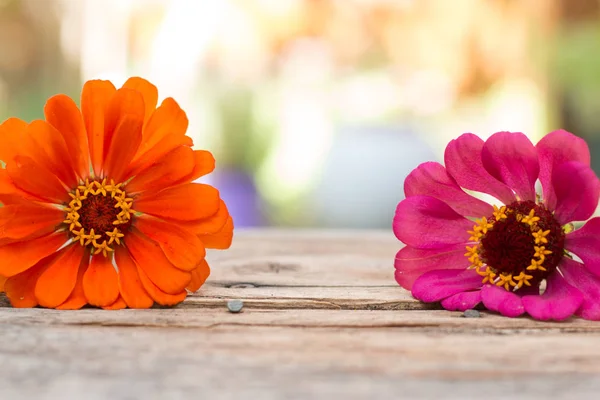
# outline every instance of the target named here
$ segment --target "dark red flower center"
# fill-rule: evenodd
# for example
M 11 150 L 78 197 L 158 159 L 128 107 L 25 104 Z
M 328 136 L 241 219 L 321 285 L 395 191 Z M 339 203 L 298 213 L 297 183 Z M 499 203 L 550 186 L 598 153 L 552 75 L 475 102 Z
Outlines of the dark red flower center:
M 131 226 L 131 218 L 134 212 L 131 208 L 133 200 L 126 195 L 120 184 L 115 185 L 113 181 L 108 185 L 105 178 L 103 181 L 89 181 L 77 187 L 70 195 L 72 199 L 66 208 L 67 215 L 64 223 L 68 225 L 69 232 L 75 241 L 79 241 L 82 246 L 90 246 L 95 254 L 101 253 L 105 256 L 114 249 L 114 244 L 119 245 L 125 234 Z
M 510 204 L 495 211 L 493 216 L 479 220 L 471 233 L 471 240 L 476 241 L 476 246 L 468 246 L 466 255 L 472 263 L 471 267 L 476 269 L 483 276 L 484 283 L 489 282 L 504 287 L 508 290 L 517 290 L 525 286 L 536 286 L 554 272 L 563 255 L 565 235 L 561 226 L 549 210 L 542 205 L 531 201 L 523 201 Z
M 80 216 L 79 221 L 87 233 L 93 229 L 95 233 L 102 235 L 97 241 L 101 243 L 104 240 L 111 240 L 106 232 L 112 232 L 116 226 L 113 223 L 118 220 L 118 215 L 122 210 L 118 206 L 118 202 L 115 198 L 101 194 L 97 195 L 92 195 L 88 194 L 87 198 L 82 202 L 82 206 L 78 212 Z M 131 220 L 123 224 L 120 224 L 119 229 L 122 231 L 131 224 Z

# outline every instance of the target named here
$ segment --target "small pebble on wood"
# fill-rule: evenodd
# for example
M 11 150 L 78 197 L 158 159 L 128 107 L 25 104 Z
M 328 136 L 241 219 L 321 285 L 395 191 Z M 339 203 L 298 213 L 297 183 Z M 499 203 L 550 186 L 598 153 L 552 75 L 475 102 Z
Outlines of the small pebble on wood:
M 464 311 L 463 316 L 466 318 L 480 318 L 480 316 L 481 316 L 479 311 L 473 309 L 469 309 Z
M 229 300 L 227 303 L 227 307 L 230 313 L 238 313 L 242 310 L 243 306 L 243 301 L 241 300 Z

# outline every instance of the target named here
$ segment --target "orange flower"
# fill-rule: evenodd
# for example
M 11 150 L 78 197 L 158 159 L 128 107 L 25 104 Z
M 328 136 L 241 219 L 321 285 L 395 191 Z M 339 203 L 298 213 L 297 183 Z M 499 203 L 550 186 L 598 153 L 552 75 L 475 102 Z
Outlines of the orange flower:
M 84 84 L 81 99 L 81 112 L 70 97 L 58 95 L 49 99 L 45 107 L 45 121 L 24 122 L 13 117 L 0 125 L 0 158 L 6 165 L 0 172 L 0 244 L 0 289 L 4 289 L 13 306 L 77 309 L 87 304 L 108 309 L 151 307 L 155 302 L 162 305 L 174 305 L 184 300 L 188 291 L 197 291 L 209 275 L 209 267 L 205 260 L 205 248 L 225 249 L 230 246 L 233 233 L 233 222 L 216 188 L 192 181 L 214 170 L 215 162 L 210 152 L 192 149 L 192 140 L 186 134 L 188 122 L 186 115 L 172 98 L 167 98 L 157 107 L 158 92 L 155 86 L 142 78 L 131 78 L 118 90 L 108 81 L 93 80 Z

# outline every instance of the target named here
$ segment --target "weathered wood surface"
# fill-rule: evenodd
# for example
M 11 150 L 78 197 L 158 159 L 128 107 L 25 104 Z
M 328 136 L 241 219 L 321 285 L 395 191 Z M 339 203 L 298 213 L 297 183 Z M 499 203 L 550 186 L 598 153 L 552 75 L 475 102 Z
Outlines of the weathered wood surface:
M 422 306 L 394 283 L 392 261 L 399 244 L 388 232 L 305 232 L 268 230 L 238 233 L 231 251 L 209 254 L 213 272 L 203 289 L 175 309 L 104 311 L 92 309 L 70 312 L 37 309 L 21 310 L 0 307 L 0 399 L 297 399 L 490 398 L 547 398 L 569 399 L 596 398 L 600 390 L 600 324 L 576 319 L 561 323 L 542 323 L 526 318 L 508 319 L 484 312 L 481 318 L 464 318 L 459 314 Z M 235 315 L 226 310 L 227 299 L 244 299 L 244 311 Z

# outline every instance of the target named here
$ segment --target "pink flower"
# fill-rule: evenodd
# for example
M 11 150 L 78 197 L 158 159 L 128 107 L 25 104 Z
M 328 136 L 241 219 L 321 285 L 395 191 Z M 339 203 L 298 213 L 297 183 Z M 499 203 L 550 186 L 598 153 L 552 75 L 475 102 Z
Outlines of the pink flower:
M 590 219 L 581 229 L 573 230 L 573 221 L 587 221 L 596 209 L 600 194 L 600 182 L 590 167 L 590 154 L 586 142 L 562 129 L 546 135 L 535 147 L 523 133 L 497 132 L 485 142 L 473 134 L 465 134 L 450 142 L 445 151 L 445 166 L 435 162 L 423 163 L 410 173 L 404 185 L 406 197 L 397 207 L 393 223 L 394 234 L 407 245 L 398 252 L 395 261 L 395 276 L 398 283 L 423 302 L 439 302 L 448 310 L 467 310 L 482 302 L 487 309 L 512 317 L 526 313 L 539 320 L 563 320 L 575 314 L 589 320 L 600 320 L 600 218 Z M 463 189 L 489 194 L 497 200 L 493 206 L 466 193 Z M 541 184 L 541 193 L 537 195 L 535 187 L 538 180 Z

